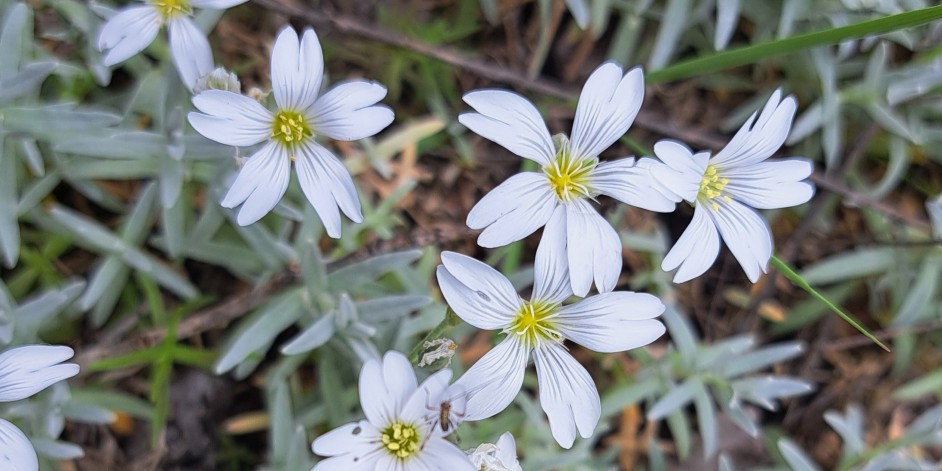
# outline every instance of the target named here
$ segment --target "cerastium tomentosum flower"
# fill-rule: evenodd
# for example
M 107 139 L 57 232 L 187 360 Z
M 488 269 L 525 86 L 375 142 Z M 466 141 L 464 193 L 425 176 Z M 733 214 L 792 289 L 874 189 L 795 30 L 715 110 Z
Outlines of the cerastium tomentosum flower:
M 567 241 L 563 248 L 568 257 L 572 288 L 576 295 L 585 296 L 594 281 L 600 293 L 613 290 L 622 267 L 621 244 L 618 234 L 589 202 L 599 195 L 609 196 L 627 204 L 654 211 L 668 212 L 674 209 L 676 203 L 651 190 L 651 180 L 644 168 L 636 166 L 633 157 L 600 163 L 598 155 L 626 133 L 640 108 L 644 93 L 642 69 L 636 68 L 623 75 L 621 67 L 613 63 L 605 63 L 595 70 L 584 85 L 575 113 L 571 142 L 564 134 L 552 138 L 539 113 L 530 101 L 512 92 L 496 90 L 473 91 L 464 96 L 464 101 L 478 112 L 459 115 L 459 121 L 474 132 L 501 145 L 517 155 L 537 162 L 542 168 L 542 172 L 523 172 L 512 177 L 483 197 L 470 211 L 466 223 L 473 229 L 484 229 L 477 242 L 484 247 L 498 247 L 526 237 L 542 226 L 556 213 L 562 214 L 562 223 L 556 228 Z M 559 237 L 544 230 L 544 237 Z
M 513 435 L 509 432 L 505 432 L 499 438 L 496 444 L 485 443 L 467 451 L 475 467 L 481 471 L 523 471 L 517 458 L 516 445 Z
M 301 40 L 290 26 L 279 33 L 273 48 L 271 64 L 272 90 L 277 107 L 274 113 L 247 96 L 221 90 L 207 90 L 194 97 L 193 102 L 199 112 L 189 113 L 189 121 L 198 132 L 219 143 L 235 146 L 249 146 L 264 142 L 263 146 L 246 161 L 221 204 L 229 209 L 242 204 L 237 220 L 240 225 L 252 224 L 274 208 L 286 191 L 290 178 L 291 162 L 295 164 L 302 190 L 320 217 L 329 236 L 339 238 L 341 231 L 340 210 L 355 222 L 362 222 L 363 217 L 353 180 L 342 162 L 314 139 L 319 134 L 338 140 L 352 141 L 374 135 L 394 121 L 391 108 L 377 104 L 386 94 L 386 88 L 379 83 L 363 80 L 352 80 L 337 85 L 320 95 L 323 76 L 323 55 L 317 36 L 312 29 L 306 29 Z
M 662 335 L 666 328 L 656 319 L 665 309 L 663 303 L 653 295 L 630 292 L 609 292 L 591 296 L 572 304 L 563 304 L 572 294 L 567 272 L 564 247 L 565 239 L 561 237 L 545 237 L 536 254 L 533 294 L 528 302 L 519 297 L 509 280 L 488 265 L 466 256 L 452 252 L 442 252 L 443 265 L 438 267 L 437 276 L 441 290 L 449 305 L 463 320 L 480 329 L 500 330 L 508 335 L 457 380 L 451 389 L 467 392 L 464 421 L 482 420 L 497 414 L 509 405 L 521 388 L 526 366 L 532 353 L 537 372 L 541 405 L 548 417 L 553 436 L 562 447 L 572 447 L 577 431 L 584 438 L 590 437 L 598 422 L 601 410 L 598 392 L 590 375 L 569 353 L 563 342 L 569 340 L 599 352 L 618 352 L 647 345 Z M 547 224 L 547 231 L 552 232 L 565 222 L 565 212 L 556 212 Z
M 78 365 L 70 363 L 61 363 L 73 356 L 73 349 L 64 346 L 28 345 L 9 349 L 0 354 L 0 402 L 8 402 L 22 400 L 39 392 L 55 383 L 76 375 L 79 371 Z M 14 424 L 0 418 L 0 469 L 19 471 L 38 471 L 39 467 L 36 453 L 27 437 Z
M 207 38 L 192 19 L 194 8 L 215 9 L 226 9 L 243 3 L 248 0 L 146 0 L 144 4 L 123 8 L 107 21 L 100 31 L 98 39 L 98 49 L 105 53 L 103 60 L 105 65 L 110 66 L 123 62 L 143 50 L 154 41 L 161 27 L 167 27 L 173 61 L 183 82 L 191 91 L 196 85 L 200 78 L 212 72 L 214 67 L 211 49 Z
M 773 245 L 770 229 L 756 209 L 786 208 L 806 203 L 814 193 L 814 186 L 805 180 L 813 171 L 811 160 L 800 158 L 767 161 L 779 149 L 788 135 L 797 106 L 794 98 L 790 96 L 782 100 L 780 90 L 775 90 L 758 117 L 755 112 L 725 147 L 711 159 L 709 152 L 692 153 L 686 146 L 673 141 L 660 141 L 654 146 L 655 153 L 663 163 L 649 162 L 650 174 L 660 183 L 656 187 L 664 195 L 676 201 L 686 200 L 695 206 L 694 215 L 690 224 L 663 260 L 662 269 L 669 271 L 679 267 L 673 281 L 678 283 L 690 280 L 705 272 L 713 263 L 718 255 L 721 237 L 739 262 L 750 280 L 755 283 L 771 258 Z
M 312 448 L 316 454 L 329 457 L 312 468 L 318 471 L 372 471 L 376 469 L 410 471 L 447 469 L 457 471 L 474 471 L 473 467 L 468 457 L 456 446 L 443 438 L 440 426 L 429 419 L 428 400 L 439 397 L 447 390 L 452 370 L 442 370 L 432 375 L 419 386 L 411 365 L 403 354 L 391 351 L 385 354 L 382 361 L 372 360 L 365 363 L 360 373 L 359 386 L 360 402 L 367 419 L 343 425 L 314 440 Z

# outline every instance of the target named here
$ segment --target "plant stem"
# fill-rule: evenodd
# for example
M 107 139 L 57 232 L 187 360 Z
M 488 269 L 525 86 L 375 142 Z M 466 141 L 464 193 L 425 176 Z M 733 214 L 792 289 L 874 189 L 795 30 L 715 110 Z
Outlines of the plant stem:
M 770 261 L 772 265 L 794 284 L 801 288 L 820 301 L 861 333 L 887 352 L 891 351 L 888 347 L 871 333 L 851 316 L 833 303 L 822 294 L 816 290 L 792 268 L 785 262 L 773 255 Z

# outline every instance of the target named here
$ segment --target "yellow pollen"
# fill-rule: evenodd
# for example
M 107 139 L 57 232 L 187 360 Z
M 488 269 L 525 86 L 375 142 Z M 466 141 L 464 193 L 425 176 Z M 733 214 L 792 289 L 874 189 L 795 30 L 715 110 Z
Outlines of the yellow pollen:
M 192 15 L 193 11 L 191 6 L 189 0 L 151 0 L 151 4 L 158 12 L 164 22 L 165 22 L 179 15 Z
M 313 134 L 310 127 L 307 122 L 306 118 L 302 113 L 288 110 L 282 110 L 275 115 L 272 128 L 271 139 L 278 141 L 286 147 L 292 147 L 311 137 Z
M 564 340 L 557 328 L 554 320 L 558 314 L 558 306 L 545 301 L 532 301 L 524 304 L 518 311 L 509 327 L 504 332 L 517 335 L 528 348 L 534 348 L 545 341 L 560 343 Z
M 556 149 L 556 156 L 551 164 L 543 168 L 549 183 L 555 194 L 561 201 L 567 202 L 576 197 L 590 197 L 591 191 L 590 184 L 590 174 L 599 161 L 595 158 L 579 157 L 571 155 L 568 139 L 562 135 L 558 135 L 553 138 Z
M 701 180 L 698 196 L 698 200 L 705 200 L 714 211 L 719 210 L 719 203 L 710 200 L 720 197 L 726 202 L 731 202 L 732 200 L 728 194 L 724 194 L 724 190 L 729 182 L 728 178 L 721 177 L 713 164 L 708 166 Z
M 417 428 L 413 425 L 396 422 L 381 431 L 381 441 L 386 450 L 400 460 L 404 460 L 419 450 L 420 446 L 420 437 Z

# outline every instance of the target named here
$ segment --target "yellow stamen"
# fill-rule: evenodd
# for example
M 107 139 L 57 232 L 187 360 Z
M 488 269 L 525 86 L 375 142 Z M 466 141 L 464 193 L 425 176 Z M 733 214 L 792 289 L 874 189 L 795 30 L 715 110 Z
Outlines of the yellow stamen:
M 181 15 L 186 15 L 188 16 L 193 14 L 193 10 L 189 0 L 151 0 L 151 4 L 158 12 L 162 20 L 166 22 L 175 17 Z
M 291 148 L 311 137 L 313 134 L 305 116 L 302 113 L 288 110 L 282 110 L 275 115 L 272 128 L 271 139 L 278 141 L 286 147 Z
M 713 165 L 708 165 L 701 180 L 700 186 L 697 198 L 705 203 L 709 203 L 709 207 L 715 211 L 719 210 L 719 204 L 713 200 L 718 197 L 722 197 L 722 200 L 728 203 L 733 199 L 727 194 L 723 193 L 730 180 L 719 175 L 717 168 Z
M 558 315 L 558 306 L 544 301 L 532 301 L 524 304 L 516 314 L 512 323 L 504 332 L 516 334 L 528 348 L 534 348 L 544 341 L 549 341 L 559 343 L 563 341 L 562 335 L 559 331 L 554 320 Z
M 417 428 L 413 425 L 396 422 L 381 431 L 381 441 L 385 449 L 401 461 L 413 455 L 420 447 L 420 437 Z
M 543 169 L 556 196 L 562 201 L 566 202 L 575 197 L 591 197 L 590 174 L 599 161 L 593 157 L 583 157 L 573 156 L 570 152 L 569 142 L 564 136 L 558 135 L 555 140 L 557 154 L 553 162 Z

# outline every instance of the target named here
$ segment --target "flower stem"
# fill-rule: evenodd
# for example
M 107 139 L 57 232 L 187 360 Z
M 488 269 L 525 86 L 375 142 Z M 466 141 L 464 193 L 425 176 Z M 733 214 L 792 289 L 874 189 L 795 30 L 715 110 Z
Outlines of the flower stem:
M 794 284 L 801 288 L 820 301 L 861 333 L 887 352 L 891 351 L 888 347 L 854 319 L 854 318 L 833 303 L 822 294 L 816 290 L 792 268 L 787 263 L 773 255 L 770 261 L 772 265 Z

